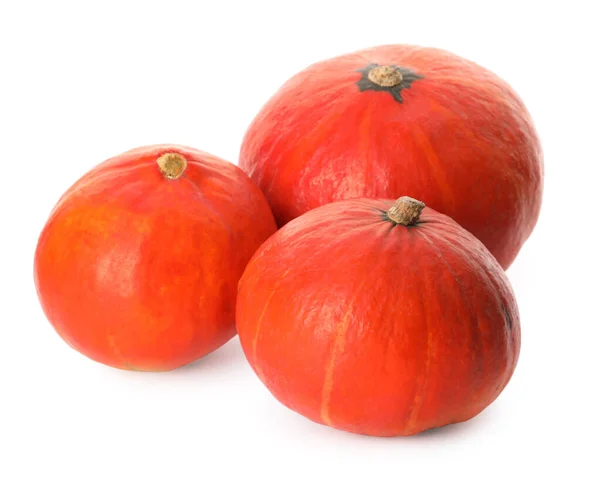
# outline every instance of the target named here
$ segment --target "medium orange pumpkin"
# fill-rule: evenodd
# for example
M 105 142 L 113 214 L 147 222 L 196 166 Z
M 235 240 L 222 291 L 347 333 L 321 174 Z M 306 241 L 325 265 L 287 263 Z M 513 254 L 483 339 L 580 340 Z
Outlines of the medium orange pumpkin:
M 481 240 L 504 267 L 508 268 L 535 226 L 541 206 L 543 169 L 541 148 L 531 119 L 524 105 L 508 84 L 492 73 L 474 63 L 442 50 L 400 45 L 392 45 L 368 49 L 317 63 L 291 78 L 264 106 L 248 129 L 241 148 L 239 164 L 265 193 L 279 226 L 315 207 L 334 201 L 362 197 L 393 199 L 403 195 L 418 196 L 433 208 L 451 217 Z
M 45 314 L 60 336 L 74 348 L 92 359 L 117 368 L 153 371 L 169 370 L 188 363 L 216 349 L 235 334 L 235 298 L 238 281 L 248 260 L 261 243 L 277 229 L 265 197 L 242 171 L 224 160 L 188 147 L 164 145 L 135 149 L 100 164 L 75 183 L 58 202 L 40 236 L 35 256 L 35 282 Z
M 290 408 L 319 423 L 352 432 L 376 436 L 407 435 L 472 418 L 489 405 L 505 387 L 514 371 L 520 347 L 520 322 L 515 298 L 502 268 L 480 241 L 447 217 L 406 196 L 396 201 L 361 199 L 332 203 L 311 211 L 287 224 L 261 246 L 249 263 L 240 282 L 236 318 L 242 347 L 255 372 L 277 399 Z

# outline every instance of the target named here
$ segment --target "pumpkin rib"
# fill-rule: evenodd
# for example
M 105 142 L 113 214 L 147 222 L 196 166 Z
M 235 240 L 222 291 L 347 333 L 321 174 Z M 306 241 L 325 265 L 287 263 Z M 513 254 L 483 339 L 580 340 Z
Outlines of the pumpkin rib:
M 452 193 L 451 186 L 449 186 L 439 157 L 437 156 L 430 139 L 426 134 L 419 126 L 416 125 L 412 127 L 411 132 L 419 149 L 424 156 L 430 171 L 428 175 L 436 183 L 438 190 L 437 196 L 446 197 L 451 197 Z
M 116 343 L 115 337 L 110 332 L 107 328 L 107 336 L 109 345 L 113 350 L 113 354 L 119 359 L 120 359 L 123 365 L 123 368 L 131 370 L 139 370 L 127 361 L 118 347 Z
M 475 354 L 475 373 L 479 374 L 483 371 L 484 365 L 483 355 L 477 348 L 481 348 L 482 340 L 480 329 L 479 317 L 475 313 L 475 309 L 471 297 L 466 294 L 466 290 L 462 281 L 456 272 L 442 254 L 440 249 L 427 235 L 424 231 L 419 231 L 417 227 L 417 231 L 431 247 L 435 254 L 443 263 L 454 280 L 460 291 L 462 298 L 466 300 L 467 304 L 467 309 L 471 316 L 471 338 L 472 348 L 471 352 Z M 476 393 L 480 386 L 476 377 L 473 381 L 473 392 Z M 432 235 L 439 239 L 437 233 Z
M 191 187 L 194 191 L 194 196 L 196 196 L 202 204 L 211 210 L 215 215 L 220 218 L 219 222 L 226 225 L 231 235 L 233 235 L 233 230 L 232 226 L 226 219 L 222 212 L 217 210 L 215 206 L 207 200 L 199 186 L 191 179 L 187 176 L 183 175 L 180 178 L 191 185 Z
M 324 423 L 331 426 L 332 422 L 329 413 L 330 398 L 333 387 L 333 374 L 337 360 L 344 350 L 346 336 L 349 325 L 349 321 L 353 306 L 350 304 L 347 309 L 341 322 L 334 331 L 336 332 L 333 349 L 326 369 L 322 392 L 321 401 L 320 417 Z
M 252 353 L 255 363 L 255 367 L 258 375 L 261 380 L 264 380 L 264 374 L 258 363 L 257 352 L 257 348 L 259 335 L 261 331 L 263 319 L 271 301 L 279 287 L 291 269 L 292 268 L 288 268 L 282 275 L 273 289 L 265 302 L 265 305 L 257 321 L 256 330 L 252 342 Z
M 496 301 L 496 306 L 499 312 L 505 317 L 504 310 L 508 309 L 505 304 L 499 293 L 500 285 L 493 277 L 492 273 L 489 268 L 484 268 L 482 278 L 486 282 Z M 431 231 L 427 231 L 434 237 L 447 245 L 454 250 L 458 252 L 463 260 L 473 267 L 476 266 L 471 257 L 465 252 L 460 243 L 456 242 L 456 238 L 451 234 L 438 234 Z M 516 367 L 516 358 L 518 353 L 518 349 L 513 342 L 513 334 L 505 332 L 505 337 L 507 344 L 505 356 L 506 358 L 506 367 Z M 512 375 L 512 371 L 508 371 L 503 378 L 503 382 L 500 386 L 500 391 L 507 385 Z
M 333 331 L 336 333 L 333 344 L 332 352 L 325 373 L 321 397 L 321 408 L 319 414 L 325 424 L 332 426 L 332 421 L 329 413 L 331 394 L 333 390 L 333 373 L 340 357 L 344 351 L 347 332 L 349 328 L 350 317 L 353 311 L 355 301 L 361 296 L 363 287 L 371 275 L 364 275 L 361 281 L 356 288 L 356 293 L 348 304 L 348 307 L 341 321 Z M 387 237 L 387 234 L 382 234 L 376 238 L 372 241 L 376 244 Z M 374 271 L 377 266 L 373 266 L 369 271 Z M 381 255 L 380 261 L 385 257 Z
M 60 210 L 62 205 L 67 202 L 72 198 L 76 197 L 88 188 L 92 188 L 98 184 L 98 181 L 112 179 L 117 176 L 121 179 L 126 179 L 128 174 L 135 174 L 135 172 L 148 166 L 148 163 L 138 163 L 137 165 L 129 167 L 120 166 L 114 167 L 108 164 L 113 160 L 109 160 L 97 166 L 90 171 L 90 176 L 86 175 L 78 180 L 63 194 L 50 213 L 48 220 L 49 221 L 53 218 L 56 212 Z
M 497 306 L 500 312 L 507 318 L 507 311 L 509 320 L 507 320 L 507 324 L 510 324 L 510 331 L 505 333 L 507 340 L 511 345 L 510 349 L 507 348 L 507 367 L 516 367 L 516 362 L 515 358 L 518 358 L 519 347 L 514 339 L 515 337 L 512 331 L 512 326 L 515 322 L 512 318 L 505 301 L 501 297 L 499 293 L 500 285 L 490 269 L 486 268 L 484 270 L 484 277 L 491 289 L 490 289 L 495 295 L 497 302 Z M 451 245 L 452 245 L 452 236 L 446 237 L 444 234 L 440 239 Z M 507 373 L 502 386 L 504 388 L 512 376 L 512 372 Z M 463 256 L 466 261 L 473 262 L 466 254 Z
M 288 137 L 291 141 L 296 141 L 301 140 L 303 145 L 299 145 L 290 152 L 287 161 L 294 172 L 296 176 L 300 177 L 299 181 L 302 181 L 302 170 L 306 170 L 306 172 L 310 174 L 314 171 L 305 165 L 311 161 L 314 154 L 318 152 L 319 148 L 325 147 L 330 136 L 335 133 L 335 129 L 343 118 L 344 114 L 353 101 L 340 96 L 337 100 L 328 102 L 330 106 L 330 111 L 323 114 L 319 118 L 310 129 L 309 133 L 305 134 L 302 139 L 300 136 Z M 266 187 L 264 190 L 267 196 L 273 192 L 272 185 Z M 308 143 L 312 143 L 313 147 L 312 152 L 307 152 L 304 148 Z M 279 178 L 283 169 L 274 168 L 275 177 Z M 332 88 L 327 88 L 324 92 L 330 92 Z M 337 107 L 343 108 L 343 110 L 335 111 Z
M 363 121 L 360 128 L 364 133 L 361 140 L 362 140 L 364 147 L 363 154 L 365 157 L 365 176 L 372 176 L 373 162 L 373 157 L 371 154 L 373 146 L 372 145 L 372 139 L 369 132 L 373 123 L 373 100 L 370 100 L 368 105 L 363 112 Z M 362 127 L 366 125 L 366 130 Z
M 415 388 L 414 396 L 409 410 L 406 424 L 404 426 L 404 432 L 409 435 L 414 427 L 420 412 L 425 396 L 426 391 L 428 386 L 431 367 L 432 349 L 433 341 L 431 325 L 428 320 L 427 311 L 423 295 L 420 296 L 423 313 L 423 318 L 427 333 L 427 343 L 425 353 L 425 365 L 419 388 Z
M 334 344 L 328 365 L 325 374 L 322 393 L 320 415 L 322 420 L 328 425 L 332 425 L 329 413 L 330 400 L 333 387 L 333 374 L 337 361 L 344 351 L 346 336 L 349 326 L 350 316 L 352 313 L 354 302 L 361 294 L 361 290 L 369 276 L 365 274 L 357 289 L 357 294 L 353 297 L 352 301 L 348 303 L 348 307 L 341 321 L 335 329 L 336 334 L 334 340 Z
M 471 317 L 474 327 L 471 331 L 473 347 L 473 351 L 480 357 L 476 365 L 476 370 L 483 371 L 484 366 L 483 355 L 476 349 L 481 347 L 482 339 L 480 331 L 480 320 L 476 313 L 471 297 L 467 295 L 465 285 L 452 266 L 448 262 L 441 253 L 440 249 L 427 235 L 424 231 L 418 231 L 432 247 L 435 251 L 437 255 L 447 268 L 457 284 L 460 290 L 462 297 L 467 300 L 468 306 L 467 310 L 471 313 Z M 453 248 L 453 251 L 460 249 L 462 252 L 463 246 L 462 243 L 459 248 Z M 438 235 L 433 233 L 434 236 L 439 239 L 444 239 Z M 477 383 L 475 380 L 475 388 L 477 391 Z

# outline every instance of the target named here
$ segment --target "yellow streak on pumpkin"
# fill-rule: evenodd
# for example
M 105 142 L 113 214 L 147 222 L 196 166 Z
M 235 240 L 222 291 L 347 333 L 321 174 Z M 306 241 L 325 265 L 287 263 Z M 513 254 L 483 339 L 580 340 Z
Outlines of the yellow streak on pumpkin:
M 115 337 L 111 334 L 108 334 L 108 340 L 110 348 L 112 348 L 114 355 L 120 360 L 123 365 L 123 368 L 126 369 L 136 371 L 141 371 L 138 368 L 128 363 L 119 349 L 116 343 Z
M 467 141 L 481 141 L 480 137 L 473 132 L 468 125 L 468 120 L 466 121 L 456 112 L 451 110 L 447 107 L 435 101 L 430 101 L 430 106 L 432 110 L 438 113 L 452 121 L 452 126 L 460 129 L 466 138 Z
M 333 384 L 333 375 L 336 364 L 339 357 L 344 351 L 347 331 L 348 329 L 350 314 L 352 310 L 352 304 L 350 304 L 341 322 L 336 329 L 336 335 L 334 341 L 334 345 L 330 361 L 326 373 L 322 391 L 322 399 L 320 415 L 323 422 L 328 425 L 332 425 L 332 423 L 329 412 L 330 401 Z
M 415 125 L 412 130 L 413 137 L 419 148 L 423 153 L 426 158 L 429 165 L 433 172 L 428 173 L 429 177 L 434 177 L 440 191 L 440 196 L 443 196 L 445 200 L 449 200 L 453 195 L 452 189 L 448 184 L 446 179 L 443 165 L 440 164 L 440 160 L 435 150 L 434 150 L 428 137 L 422 129 L 416 125 Z
M 335 329 L 336 335 L 334 341 L 334 346 L 332 351 L 331 358 L 326 371 L 322 392 L 320 416 L 323 422 L 329 426 L 333 425 L 329 411 L 331 395 L 333 387 L 333 377 L 335 368 L 340 356 L 344 353 L 346 338 L 353 306 L 356 300 L 362 292 L 363 287 L 370 275 L 365 275 L 362 281 L 356 288 L 357 295 L 348 303 L 348 307 L 341 321 Z
M 362 152 L 362 156 L 364 163 L 364 176 L 368 181 L 373 175 L 373 157 L 371 156 L 372 148 L 371 143 L 373 139 L 372 128 L 372 118 L 373 114 L 372 103 L 370 103 L 368 107 L 364 110 L 359 129 L 360 148 L 359 152 Z M 365 194 L 366 190 L 352 190 L 357 191 L 361 194 Z
M 408 418 L 404 429 L 406 434 L 412 433 L 416 421 L 419 415 L 427 390 L 431 365 L 431 360 L 433 356 L 433 333 L 429 323 L 427 323 L 427 337 L 426 360 L 423 375 L 418 381 L 414 399 L 410 409 Z M 445 263 L 450 273 L 456 278 L 452 270 L 442 256 L 439 250 L 428 236 L 417 229 L 414 231 L 419 234 L 433 249 L 435 253 L 441 261 Z
M 426 392 L 428 383 L 432 356 L 433 334 L 431 329 L 428 324 L 426 356 L 426 362 L 423 375 L 418 383 L 418 388 L 415 393 L 415 395 L 405 427 L 405 431 L 407 432 L 412 429 L 419 415 Z
M 252 343 L 252 352 L 254 364 L 254 367 L 260 379 L 264 381 L 263 376 L 264 375 L 262 369 L 259 367 L 257 357 L 257 349 L 258 339 L 261 331 L 263 319 L 271 301 L 283 280 L 287 275 L 291 269 L 287 269 L 279 279 L 270 294 L 266 301 L 263 309 L 258 319 L 256 327 L 256 331 Z

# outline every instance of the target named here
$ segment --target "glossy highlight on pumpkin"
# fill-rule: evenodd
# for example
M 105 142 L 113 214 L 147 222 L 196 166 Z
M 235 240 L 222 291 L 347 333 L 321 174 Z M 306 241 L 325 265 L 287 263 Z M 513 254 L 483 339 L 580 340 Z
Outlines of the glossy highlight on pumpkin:
M 265 197 L 242 171 L 226 161 L 192 148 L 173 145 L 162 145 L 138 148 L 108 160 L 88 172 L 65 193 L 53 210 L 40 236 L 35 255 L 35 283 L 44 312 L 60 336 L 75 349 L 94 360 L 117 368 L 148 371 L 170 370 L 193 361 L 214 350 L 235 335 L 235 301 L 238 281 L 250 257 L 262 242 L 277 229 Z
M 436 210 L 451 217 L 481 240 L 505 269 L 509 267 L 536 224 L 541 205 L 543 182 L 543 163 L 541 147 L 529 113 L 515 92 L 499 77 L 476 64 L 443 50 L 402 45 L 390 45 L 372 48 L 316 63 L 293 77 L 265 104 L 248 129 L 241 148 L 239 163 L 266 195 L 279 226 L 318 206 L 335 201 L 361 197 L 394 199 L 402 194 L 418 197 Z
M 471 419 L 495 400 L 511 378 L 517 362 L 520 345 L 520 323 L 516 301 L 503 269 L 479 240 L 448 217 L 424 206 L 422 202 L 405 197 L 398 200 L 360 199 L 337 202 L 319 207 L 288 223 L 264 243 L 250 261 L 240 281 L 236 318 L 240 340 L 247 358 L 260 379 L 280 402 L 315 422 L 351 432 L 376 436 L 411 435 L 428 429 Z

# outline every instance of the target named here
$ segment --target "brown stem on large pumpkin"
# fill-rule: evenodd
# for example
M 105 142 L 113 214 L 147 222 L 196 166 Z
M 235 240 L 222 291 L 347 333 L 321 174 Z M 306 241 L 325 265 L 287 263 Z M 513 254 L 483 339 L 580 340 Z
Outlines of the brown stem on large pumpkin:
M 378 66 L 374 68 L 369 71 L 367 76 L 370 81 L 380 86 L 385 87 L 392 87 L 401 83 L 403 79 L 402 73 L 394 66 L 387 65 L 385 66 Z
M 187 161 L 185 157 L 178 153 L 166 153 L 157 158 L 157 163 L 164 176 L 170 179 L 178 179 L 183 173 L 187 166 Z
M 387 215 L 390 220 L 397 224 L 408 226 L 416 224 L 425 205 L 423 202 L 410 197 L 405 196 L 397 199 L 393 206 L 388 210 Z

